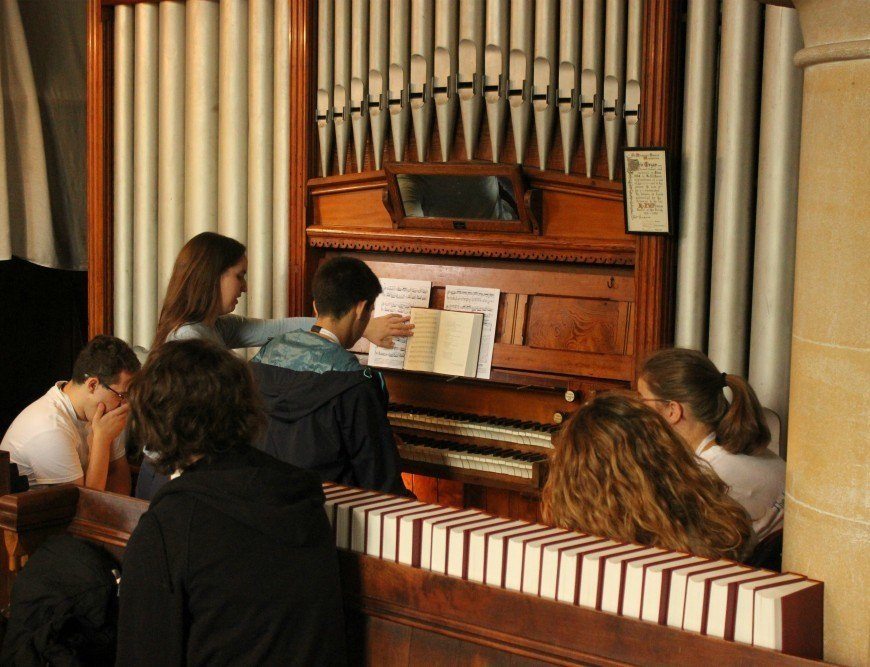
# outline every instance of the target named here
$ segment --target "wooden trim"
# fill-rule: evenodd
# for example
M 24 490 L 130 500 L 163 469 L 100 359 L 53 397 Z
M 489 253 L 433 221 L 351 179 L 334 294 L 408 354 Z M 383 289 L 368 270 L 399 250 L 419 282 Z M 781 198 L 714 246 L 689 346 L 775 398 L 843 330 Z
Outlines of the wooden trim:
M 535 349 L 525 346 L 494 343 L 492 362 L 493 368 L 507 368 L 542 373 L 556 374 L 560 373 L 570 377 L 584 377 L 626 381 L 630 383 L 632 376 L 632 357 L 615 354 L 604 354 L 575 351 Z
M 635 240 L 593 242 L 555 237 L 535 237 L 528 235 L 442 231 L 438 230 L 404 230 L 361 228 L 333 228 L 314 225 L 307 229 L 308 242 L 311 247 L 374 252 L 388 252 L 477 257 L 630 266 L 635 258 Z
M 679 32 L 681 16 L 686 4 L 681 0 L 648 0 L 643 8 L 645 12 L 643 29 L 644 59 L 643 84 L 641 104 L 641 146 L 665 146 L 675 155 L 679 155 L 679 116 L 681 108 L 679 97 L 682 60 L 679 56 Z M 638 317 L 634 345 L 635 373 L 644 359 L 650 352 L 670 344 L 673 334 L 674 262 L 673 258 L 676 234 L 668 236 L 642 236 L 637 239 L 637 255 L 635 261 L 636 296 L 635 311 Z M 678 229 L 679 222 L 673 209 L 671 223 L 672 229 Z M 680 178 L 676 168 L 673 179 Z
M 112 332 L 112 234 L 111 230 L 112 200 L 110 172 L 111 166 L 111 119 L 107 109 L 111 82 L 110 66 L 112 42 L 112 10 L 104 10 L 100 0 L 89 0 L 87 11 L 87 185 L 88 241 L 88 324 L 89 336 Z
M 290 315 L 302 315 L 310 307 L 308 298 L 310 278 L 306 257 L 307 253 L 306 228 L 308 220 L 308 203 L 307 184 L 311 174 L 316 173 L 314 163 L 315 157 L 311 137 L 314 133 L 310 111 L 313 107 L 314 84 L 313 65 L 316 46 L 315 3 L 311 0 L 284 0 L 290 3 L 289 26 L 290 54 L 290 144 L 291 148 L 289 206 L 289 255 L 290 259 L 288 304 Z
M 529 188 L 589 197 L 612 201 L 622 201 L 622 183 L 617 181 L 606 181 L 586 179 L 579 179 L 574 174 L 566 175 L 560 172 L 541 172 L 540 170 L 524 168 L 522 174 Z M 317 196 L 359 190 L 387 188 L 387 181 L 384 169 L 349 173 L 342 175 L 309 178 L 307 185 L 311 196 Z M 440 165 L 445 163 L 421 163 L 425 166 Z M 512 167 L 519 165 L 508 165 Z

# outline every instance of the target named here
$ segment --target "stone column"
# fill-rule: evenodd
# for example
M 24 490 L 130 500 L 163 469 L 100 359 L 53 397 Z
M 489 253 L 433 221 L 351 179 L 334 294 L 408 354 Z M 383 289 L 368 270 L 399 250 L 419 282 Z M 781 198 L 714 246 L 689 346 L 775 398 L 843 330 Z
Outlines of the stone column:
M 794 59 L 804 72 L 791 372 L 789 443 L 787 470 L 784 568 L 825 581 L 825 660 L 851 665 L 870 665 L 870 619 L 867 592 L 870 588 L 870 468 L 868 464 L 870 411 L 870 205 L 870 0 L 794 0 L 806 45 Z

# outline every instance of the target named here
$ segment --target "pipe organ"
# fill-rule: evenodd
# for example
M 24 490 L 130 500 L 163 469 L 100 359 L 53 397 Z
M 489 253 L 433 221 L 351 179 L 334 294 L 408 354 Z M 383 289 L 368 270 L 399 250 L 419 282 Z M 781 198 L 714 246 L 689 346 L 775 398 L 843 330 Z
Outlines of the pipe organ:
M 390 412 L 410 485 L 419 497 L 524 518 L 536 518 L 554 429 L 585 394 L 605 389 L 632 386 L 637 359 L 666 340 L 670 326 L 667 294 L 671 271 L 668 240 L 635 238 L 624 233 L 619 149 L 626 144 L 669 145 L 673 122 L 667 119 L 656 135 L 643 131 L 645 113 L 660 116 L 675 76 L 673 53 L 675 3 L 632 0 L 354 0 L 347 3 L 311 0 L 296 15 L 305 26 L 315 24 L 316 43 L 304 57 L 315 69 L 316 98 L 300 109 L 311 137 L 311 169 L 300 182 L 307 206 L 291 222 L 303 247 L 297 248 L 291 273 L 297 276 L 297 312 L 309 307 L 308 282 L 319 262 L 337 253 L 353 253 L 367 262 L 381 278 L 431 281 L 431 307 L 443 307 L 448 284 L 496 288 L 501 290 L 491 379 L 450 379 L 396 370 L 384 370 L 393 401 Z M 455 171 L 487 162 L 519 163 L 532 195 L 540 199 L 543 220 L 531 232 L 471 231 L 460 223 L 429 229 L 419 219 L 405 229 L 395 216 L 402 202 L 385 205 L 385 175 L 379 168 L 389 159 L 411 163 L 440 163 Z M 350 42 L 350 104 L 358 174 L 343 174 L 337 118 L 322 118 L 329 101 L 320 92 L 331 78 L 335 81 L 335 116 Z M 645 81 L 653 61 L 664 58 L 666 77 Z M 351 34 L 341 38 L 341 12 L 351 15 Z M 321 127 L 335 122 L 335 143 Z M 367 52 L 368 68 L 359 63 Z
M 643 145 L 672 146 L 678 127 L 674 113 L 679 2 L 666 0 L 297 0 L 289 4 L 289 41 L 282 44 L 277 0 L 235 1 L 187 0 L 187 18 L 207 17 L 186 29 L 187 69 L 199 80 L 212 81 L 212 65 L 246 53 L 250 62 L 220 82 L 220 117 L 210 115 L 218 96 L 185 89 L 184 127 L 173 127 L 175 145 L 184 145 L 184 232 L 242 229 L 249 247 L 252 281 L 247 314 L 268 316 L 268 302 L 287 304 L 287 314 L 311 313 L 310 280 L 320 262 L 336 254 L 354 254 L 368 263 L 380 278 L 421 280 L 431 283 L 430 307 L 443 308 L 449 286 L 498 289 L 489 377 L 453 378 L 394 369 L 384 371 L 391 398 L 390 411 L 409 484 L 420 499 L 483 509 L 502 516 L 537 520 L 553 432 L 578 403 L 596 391 L 632 387 L 638 360 L 670 339 L 671 242 L 669 238 L 627 235 L 625 231 L 619 150 L 626 140 Z M 91 155 L 92 239 L 108 244 L 108 225 L 116 224 L 115 239 L 129 239 L 129 211 L 150 208 L 152 163 L 130 153 L 152 133 L 151 125 L 135 130 L 131 23 L 126 3 L 100 0 L 101 21 L 91 18 L 94 44 L 116 34 L 115 49 L 93 55 L 93 134 L 103 141 L 107 151 Z M 429 226 L 424 216 L 406 225 L 388 196 L 386 162 L 403 162 L 404 174 L 436 167 L 457 175 L 508 169 L 523 185 L 504 200 L 522 219 L 467 223 L 449 217 Z M 113 260 L 119 285 L 156 277 L 142 265 L 132 281 L 128 246 L 91 255 L 94 288 L 111 284 Z M 112 331 L 112 298 L 94 296 L 93 332 Z M 119 299 L 118 334 L 139 325 L 139 345 L 150 341 L 143 322 L 125 319 L 128 304 Z M 289 109 L 277 105 L 287 66 L 277 61 L 286 46 L 289 59 Z M 202 138 L 208 151 L 219 146 L 219 168 L 203 163 L 194 143 Z M 140 173 L 142 191 L 125 190 L 121 176 Z M 479 203 L 474 195 L 448 202 L 458 213 Z M 164 237 L 164 205 L 157 206 L 162 265 Z M 159 147 L 160 174 L 175 154 Z M 232 38 L 232 25 L 242 25 L 245 45 Z M 263 183 L 269 179 L 277 193 L 272 207 Z M 159 95 L 155 111 L 177 109 Z M 159 125 L 156 146 L 164 147 L 167 136 Z M 238 143 L 242 125 L 247 125 L 248 145 Z M 247 108 L 233 103 L 233 96 L 247 96 Z M 275 113 L 266 115 L 274 89 Z M 287 184 L 287 200 L 280 199 L 280 184 Z M 168 184 L 159 181 L 158 204 Z M 275 64 L 263 62 L 274 47 Z M 150 8 L 173 3 L 138 2 Z M 287 215 L 286 232 L 277 222 Z
M 585 170 L 587 177 L 619 178 L 619 152 L 622 144 L 638 145 L 641 104 L 643 0 L 338 0 L 331 2 L 316 2 L 318 31 L 316 109 L 321 177 L 344 173 L 348 133 L 352 133 L 357 171 L 362 172 L 364 155 L 368 150 L 376 170 L 381 167 L 390 123 L 394 159 L 403 161 L 410 116 L 418 160 L 485 159 L 533 164 L 542 170 L 562 168 L 566 174 Z M 506 155 L 503 147 L 508 113 L 514 151 Z M 332 162 L 333 138 L 326 128 L 334 123 L 336 162 Z M 582 147 L 578 145 L 578 118 L 582 118 Z M 559 165 L 550 157 L 558 141 Z M 487 118 L 486 129 L 481 125 L 484 106 Z M 603 127 L 604 151 L 598 151 Z M 526 156 L 532 144 L 537 153 Z

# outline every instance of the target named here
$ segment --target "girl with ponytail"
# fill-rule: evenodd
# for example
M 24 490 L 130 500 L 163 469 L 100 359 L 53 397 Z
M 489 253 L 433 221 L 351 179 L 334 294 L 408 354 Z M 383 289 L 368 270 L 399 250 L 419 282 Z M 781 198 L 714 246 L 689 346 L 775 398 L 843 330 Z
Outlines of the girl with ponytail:
M 753 527 L 759 540 L 782 528 L 785 473 L 785 461 L 766 448 L 770 441 L 770 431 L 765 422 L 763 410 L 752 387 L 740 376 L 720 372 L 705 354 L 692 350 L 676 348 L 658 351 L 645 361 L 639 376 L 638 390 L 643 400 L 655 408 L 682 438 L 688 448 L 707 462 L 730 489 L 729 494 L 744 507 L 753 521 Z M 732 397 L 730 403 L 723 392 L 726 387 L 731 390 Z

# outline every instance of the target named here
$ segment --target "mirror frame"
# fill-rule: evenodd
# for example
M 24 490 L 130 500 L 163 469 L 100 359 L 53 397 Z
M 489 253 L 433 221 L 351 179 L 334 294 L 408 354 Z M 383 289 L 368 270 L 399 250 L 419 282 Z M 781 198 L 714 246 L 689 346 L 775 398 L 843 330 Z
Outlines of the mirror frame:
M 541 234 L 540 213 L 541 209 L 540 191 L 526 187 L 521 167 L 517 165 L 477 162 L 414 163 L 406 162 L 385 162 L 384 169 L 387 185 L 383 195 L 383 201 L 396 229 L 411 229 L 532 234 Z M 519 220 L 501 220 L 472 218 L 406 217 L 397 177 L 400 175 L 463 176 L 493 176 L 506 178 L 511 182 L 517 206 Z

